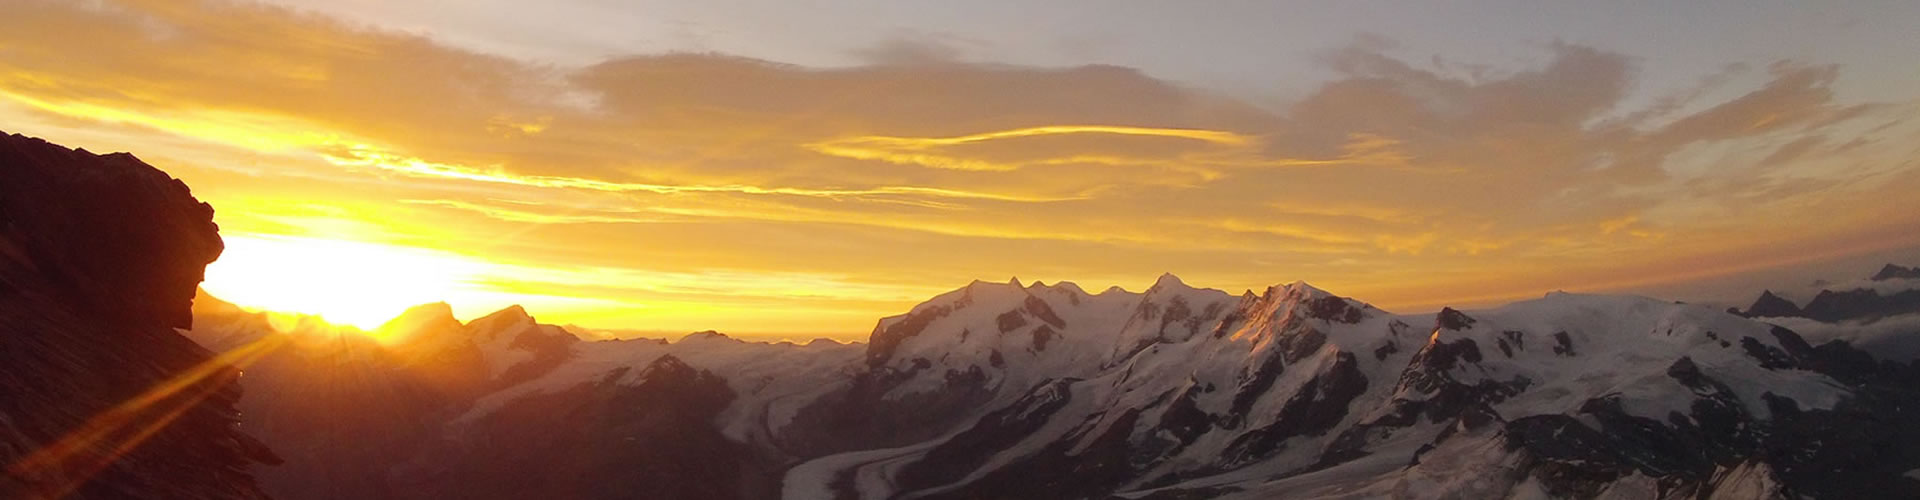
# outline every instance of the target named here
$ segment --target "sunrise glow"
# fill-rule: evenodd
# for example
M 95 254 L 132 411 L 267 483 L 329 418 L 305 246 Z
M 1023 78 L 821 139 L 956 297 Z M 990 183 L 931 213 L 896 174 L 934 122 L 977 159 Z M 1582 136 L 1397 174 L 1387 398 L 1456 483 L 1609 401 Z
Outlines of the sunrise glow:
M 183 181 L 213 207 L 229 249 L 208 271 L 210 293 L 250 308 L 312 313 L 366 328 L 420 302 L 448 301 L 463 318 L 520 303 L 552 322 L 658 333 L 716 329 L 742 335 L 864 337 L 877 319 L 979 278 L 1143 287 L 1164 271 L 1231 292 L 1301 279 L 1400 312 L 1492 304 L 1556 290 L 1644 292 L 1915 247 L 1920 182 L 1910 145 L 1920 133 L 1914 74 L 1870 61 L 1873 53 L 1910 53 L 1910 37 L 1835 27 L 1848 35 L 1798 53 L 1755 37 L 1711 46 L 1753 48 L 1705 56 L 1599 30 L 1563 18 L 1522 24 L 1528 36 L 1412 27 L 1307 35 L 1338 23 L 1273 28 L 1250 22 L 1297 16 L 1217 12 L 1221 39 L 1191 40 L 1054 13 L 1031 13 L 1073 33 L 1052 41 L 1015 37 L 999 22 L 894 18 L 861 28 L 791 33 L 778 45 L 726 28 L 685 39 L 585 40 L 566 26 L 602 21 L 563 10 L 542 21 L 467 24 L 409 3 L 272 1 L 178 4 L 45 2 L 0 17 L 0 123 L 7 129 L 97 151 L 129 151 Z M 723 9 L 689 5 L 674 10 L 704 26 L 745 26 Z M 1701 285 L 1701 301 L 1748 290 Z M 1109 32 L 1141 32 L 1139 40 L 1094 42 Z M 1191 19 L 1170 3 L 1148 18 Z
M 0 0 L 0 498 L 381 499 L 661 498 L 671 500 L 1557 498 L 1920 499 L 1920 124 L 1920 0 L 1829 2 L 879 0 Z
M 207 268 L 204 288 L 211 294 L 243 306 L 273 311 L 315 314 L 335 323 L 352 325 L 369 331 L 413 305 L 442 300 L 476 286 L 471 281 L 487 267 L 485 263 L 447 252 L 354 241 L 262 235 L 225 235 L 227 249 L 223 257 Z

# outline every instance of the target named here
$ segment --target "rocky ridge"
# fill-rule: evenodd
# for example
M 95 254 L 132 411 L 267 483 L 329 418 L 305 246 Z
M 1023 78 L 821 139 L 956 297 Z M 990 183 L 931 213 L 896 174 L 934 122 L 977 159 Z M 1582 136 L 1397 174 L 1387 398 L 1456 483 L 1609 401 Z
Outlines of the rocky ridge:
M 7 465 L 0 482 L 0 497 L 244 499 L 265 497 L 251 475 L 250 465 L 277 463 L 280 458 L 238 428 L 236 371 L 228 366 L 248 352 L 234 350 L 220 359 L 174 330 L 194 326 L 190 305 L 206 264 L 214 260 L 223 248 L 208 205 L 195 200 L 185 185 L 126 153 L 98 155 L 18 135 L 0 135 L 0 367 L 0 462 Z

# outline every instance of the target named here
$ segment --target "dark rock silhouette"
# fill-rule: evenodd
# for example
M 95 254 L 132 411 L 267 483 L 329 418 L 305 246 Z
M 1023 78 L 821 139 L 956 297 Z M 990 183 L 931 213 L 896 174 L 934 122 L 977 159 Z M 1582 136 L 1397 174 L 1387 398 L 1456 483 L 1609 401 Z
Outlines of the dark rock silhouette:
M 1872 289 L 1857 289 L 1846 291 L 1822 290 L 1804 309 L 1804 317 L 1824 322 L 1855 321 L 1870 321 L 1901 314 L 1920 313 L 1920 290 L 1908 290 L 1888 295 L 1883 295 Z
M 1883 281 L 1895 279 L 1920 279 L 1920 266 L 1912 267 L 1905 267 L 1888 263 L 1870 279 L 1874 281 Z
M 1855 288 L 1848 290 L 1823 289 L 1802 308 L 1766 290 L 1746 311 L 1729 308 L 1729 312 L 1749 318 L 1776 317 L 1796 317 L 1831 323 L 1846 321 L 1871 322 L 1891 316 L 1920 313 L 1920 290 L 1899 290 L 1885 293 L 1869 288 Z M 1881 282 L 1895 280 L 1920 279 L 1920 269 L 1887 264 L 1871 277 L 1870 281 Z
M 125 153 L 97 155 L 18 135 L 0 136 L 0 463 L 7 464 L 0 497 L 147 498 L 264 498 L 248 469 L 249 464 L 278 462 L 278 457 L 238 429 L 236 371 L 173 329 L 192 326 L 191 303 L 204 270 L 224 249 L 209 206 L 194 199 L 185 184 Z
M 464 324 L 455 319 L 447 303 L 417 305 L 380 328 L 381 340 L 308 318 L 276 328 L 265 313 L 249 313 L 204 293 L 194 304 L 199 327 L 188 334 L 207 348 L 223 351 L 265 340 L 282 342 L 286 347 L 265 356 L 248 368 L 245 383 L 250 396 L 239 403 L 254 434 L 287 457 L 284 465 L 257 470 L 262 486 L 277 498 L 434 498 L 436 494 L 461 496 L 459 491 L 435 482 L 447 475 L 445 470 L 400 466 L 401 461 L 441 447 L 444 427 L 483 394 L 536 378 L 567 359 L 577 338 L 556 326 L 540 324 L 517 305 Z M 519 361 L 496 371 L 481 346 L 494 346 Z
M 1799 317 L 1804 315 L 1803 311 L 1792 302 L 1778 296 L 1767 290 L 1762 293 L 1753 304 L 1739 314 L 1750 318 L 1759 317 Z

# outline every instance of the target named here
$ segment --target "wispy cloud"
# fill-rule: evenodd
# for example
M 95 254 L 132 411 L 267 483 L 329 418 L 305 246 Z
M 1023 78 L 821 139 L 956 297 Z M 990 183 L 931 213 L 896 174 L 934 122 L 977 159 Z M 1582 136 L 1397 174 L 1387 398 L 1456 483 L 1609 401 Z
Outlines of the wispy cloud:
M 748 287 L 757 279 L 792 302 L 706 294 L 672 325 L 610 325 L 694 329 L 747 324 L 743 310 L 820 308 L 811 332 L 894 311 L 913 293 L 982 277 L 1077 279 L 1183 272 L 1194 282 L 1240 288 L 1301 278 L 1391 306 L 1458 297 L 1493 297 L 1683 274 L 1708 259 L 1775 261 L 1838 240 L 1858 249 L 1904 243 L 1897 229 L 1920 224 L 1916 105 L 1842 99 L 1843 68 L 1812 61 L 1729 66 L 1692 89 L 1649 101 L 1631 98 L 1637 75 L 1633 56 L 1570 44 L 1547 45 L 1541 63 L 1458 73 L 1453 63 L 1414 63 L 1370 42 L 1336 47 L 1319 59 L 1332 78 L 1283 105 L 1260 106 L 1113 65 L 1049 68 L 979 62 L 925 47 L 882 47 L 866 66 L 815 68 L 716 54 L 628 55 L 577 68 L 535 64 L 448 46 L 424 35 L 383 31 L 294 10 L 244 3 L 26 2 L 0 20 L 0 114 L 27 132 L 88 130 L 87 139 L 134 151 L 183 177 L 218 208 L 223 229 L 482 251 L 501 261 L 545 263 L 533 269 L 648 269 L 651 295 L 606 291 L 636 310 L 666 302 L 673 278 Z M 601 290 L 528 272 L 508 273 L 528 295 Z M 634 319 L 612 307 L 559 320 Z M 856 300 L 869 292 L 896 302 Z

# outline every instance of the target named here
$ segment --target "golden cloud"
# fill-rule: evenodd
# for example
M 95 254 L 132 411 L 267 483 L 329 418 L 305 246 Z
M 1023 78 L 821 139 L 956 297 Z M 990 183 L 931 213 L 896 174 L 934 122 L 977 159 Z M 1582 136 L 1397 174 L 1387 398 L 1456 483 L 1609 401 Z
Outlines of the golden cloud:
M 243 3 L 29 1 L 0 18 L 0 114 L 19 131 L 133 150 L 183 178 L 217 206 L 224 228 L 487 252 L 490 259 L 534 264 L 492 274 L 504 288 L 527 296 L 606 292 L 624 298 L 600 310 L 568 312 L 561 320 L 636 318 L 618 309 L 672 303 L 691 311 L 645 328 L 777 328 L 775 321 L 744 319 L 741 310 L 819 310 L 803 329 L 865 331 L 851 320 L 896 312 L 914 294 L 981 277 L 1116 279 L 1180 270 L 1192 282 L 1242 288 L 1301 278 L 1390 306 L 1614 282 L 1617 274 L 1660 275 L 1710 256 L 1778 256 L 1844 239 L 1850 248 L 1883 248 L 1920 222 L 1918 165 L 1905 145 L 1920 137 L 1913 105 L 1847 102 L 1835 94 L 1841 68 L 1801 63 L 1772 64 L 1740 90 L 1734 67 L 1699 86 L 1746 91 L 1723 101 L 1697 89 L 1636 101 L 1630 57 L 1575 45 L 1551 45 L 1545 64 L 1471 78 L 1408 63 L 1363 45 L 1340 48 L 1322 58 L 1336 76 L 1285 106 L 1265 108 L 1113 66 L 1041 68 L 889 56 L 868 67 L 811 68 L 716 54 L 631 55 L 584 67 L 553 67 L 452 48 L 423 35 L 381 31 L 298 11 Z M 607 291 L 575 280 L 542 280 L 543 269 L 644 269 L 659 287 L 647 293 Z M 670 281 L 715 278 L 743 288 L 764 276 L 772 297 L 665 296 Z M 353 208 L 324 213 L 289 209 L 310 204 Z

